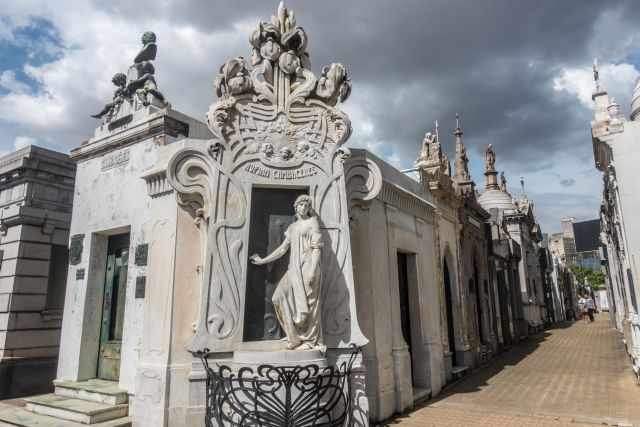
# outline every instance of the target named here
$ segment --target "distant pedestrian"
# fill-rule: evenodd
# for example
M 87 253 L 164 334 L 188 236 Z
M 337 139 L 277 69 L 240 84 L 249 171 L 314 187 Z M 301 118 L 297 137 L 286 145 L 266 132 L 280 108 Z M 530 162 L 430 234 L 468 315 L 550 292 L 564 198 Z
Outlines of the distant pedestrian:
M 578 301 L 578 306 L 580 314 L 582 320 L 587 321 L 588 313 L 586 305 L 587 301 L 587 300 L 584 296 L 580 296 L 579 300 Z
M 587 314 L 590 322 L 594 322 L 594 318 L 595 304 L 591 296 L 587 296 L 585 303 L 585 306 L 587 310 Z

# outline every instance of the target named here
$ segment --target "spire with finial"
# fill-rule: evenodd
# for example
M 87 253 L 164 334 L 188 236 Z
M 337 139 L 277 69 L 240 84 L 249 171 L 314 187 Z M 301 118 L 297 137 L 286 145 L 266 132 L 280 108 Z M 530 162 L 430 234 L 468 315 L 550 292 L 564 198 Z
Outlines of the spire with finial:
M 593 76 L 595 84 L 595 92 L 599 92 L 600 90 L 599 73 L 598 62 L 597 58 L 594 58 L 593 65 Z
M 632 95 L 631 108 L 630 118 L 634 121 L 640 121 L 640 78 L 638 78 Z
M 466 151 L 466 149 L 462 141 L 463 132 L 460 123 L 460 117 L 458 113 L 456 113 L 456 127 L 454 131 L 456 155 L 455 164 L 455 177 L 458 184 L 466 183 L 471 181 L 468 166 L 469 160 Z
M 594 58 L 593 65 L 593 77 L 595 85 L 594 91 L 592 94 L 592 99 L 595 103 L 594 114 L 594 122 L 601 124 L 601 128 L 606 128 L 610 119 L 608 108 L 610 103 L 608 94 L 605 88 L 601 85 L 600 81 L 599 66 L 597 58 Z
M 438 120 L 435 120 L 435 133 L 436 139 L 439 143 L 439 129 Z
M 525 190 L 525 181 L 523 176 L 520 176 L 520 180 L 522 196 L 521 196 L 524 201 L 525 199 L 526 201 L 527 197 Z

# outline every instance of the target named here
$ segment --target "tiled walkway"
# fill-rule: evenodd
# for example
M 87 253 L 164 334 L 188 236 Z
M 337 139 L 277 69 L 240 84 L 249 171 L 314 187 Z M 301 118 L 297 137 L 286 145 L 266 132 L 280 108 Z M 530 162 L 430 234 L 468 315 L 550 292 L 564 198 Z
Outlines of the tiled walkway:
M 591 324 L 579 322 L 549 330 L 518 345 L 495 358 L 488 367 L 481 369 L 445 391 L 442 395 L 426 403 L 409 414 L 390 421 L 388 425 L 425 427 L 430 426 L 527 426 L 570 427 L 601 425 L 640 426 L 640 388 L 636 383 L 618 333 L 610 327 L 608 316 L 604 312 Z

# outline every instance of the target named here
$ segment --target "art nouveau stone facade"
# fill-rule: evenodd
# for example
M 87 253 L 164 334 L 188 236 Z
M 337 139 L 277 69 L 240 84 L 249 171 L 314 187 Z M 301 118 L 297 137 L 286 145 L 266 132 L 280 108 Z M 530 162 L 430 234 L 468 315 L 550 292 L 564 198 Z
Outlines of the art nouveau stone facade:
M 640 291 L 638 280 L 640 272 L 640 221 L 637 214 L 640 208 L 640 200 L 638 196 L 640 189 L 637 173 L 637 166 L 640 159 L 638 144 L 640 137 L 640 80 L 636 85 L 633 93 L 630 120 L 623 117 L 620 106 L 609 98 L 607 91 L 599 83 L 597 66 L 594 65 L 594 75 L 596 82 L 596 88 L 592 96 L 595 104 L 594 118 L 591 123 L 592 140 L 596 167 L 603 173 L 603 189 L 600 215 L 603 250 L 602 256 L 610 307 L 616 327 L 624 334 L 624 341 L 636 373 L 640 373 L 640 319 L 637 299 Z
M 47 391 L 55 374 L 58 355 L 67 266 L 67 246 L 74 184 L 75 166 L 67 155 L 35 146 L 29 146 L 0 158 L 0 392 L 0 399 Z

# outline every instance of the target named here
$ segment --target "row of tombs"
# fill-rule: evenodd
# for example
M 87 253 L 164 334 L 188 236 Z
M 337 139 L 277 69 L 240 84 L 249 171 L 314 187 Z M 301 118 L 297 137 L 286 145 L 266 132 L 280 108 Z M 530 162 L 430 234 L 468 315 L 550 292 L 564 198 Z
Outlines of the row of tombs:
M 545 325 L 563 319 L 572 296 L 549 283 L 550 262 L 530 199 L 512 197 L 495 167 L 496 155 L 491 145 L 485 151 L 485 189 L 479 192 L 471 178 L 460 124 L 453 133 L 456 153 L 453 173 L 437 129 L 426 134 L 412 173 L 401 172 L 367 151 L 343 146 L 352 132 L 349 117 L 335 106 L 352 91 L 345 67 L 336 63 L 324 68 L 319 79 L 310 69 L 305 33 L 282 5 L 270 23 L 262 23 L 251 36 L 252 64 L 239 57 L 224 63 L 214 85 L 220 99 L 211 105 L 205 123 L 174 110 L 157 86 L 153 64 L 157 50 L 155 34 L 145 32 L 142 48 L 128 72 L 116 74 L 114 99 L 96 116 L 101 121 L 93 137 L 66 155 L 30 145 L 0 159 L 0 254 L 0 398 L 47 392 L 55 384 L 55 393 L 25 398 L 26 407 L 0 407 L 0 425 L 23 425 L 52 418 L 97 425 L 201 426 L 206 412 L 205 371 L 197 355 L 235 367 L 255 367 L 256 363 L 335 365 L 357 347 L 363 349 L 355 364 L 361 381 L 353 399 L 362 426 L 410 409 L 416 401 L 438 395 L 444 385 Z

